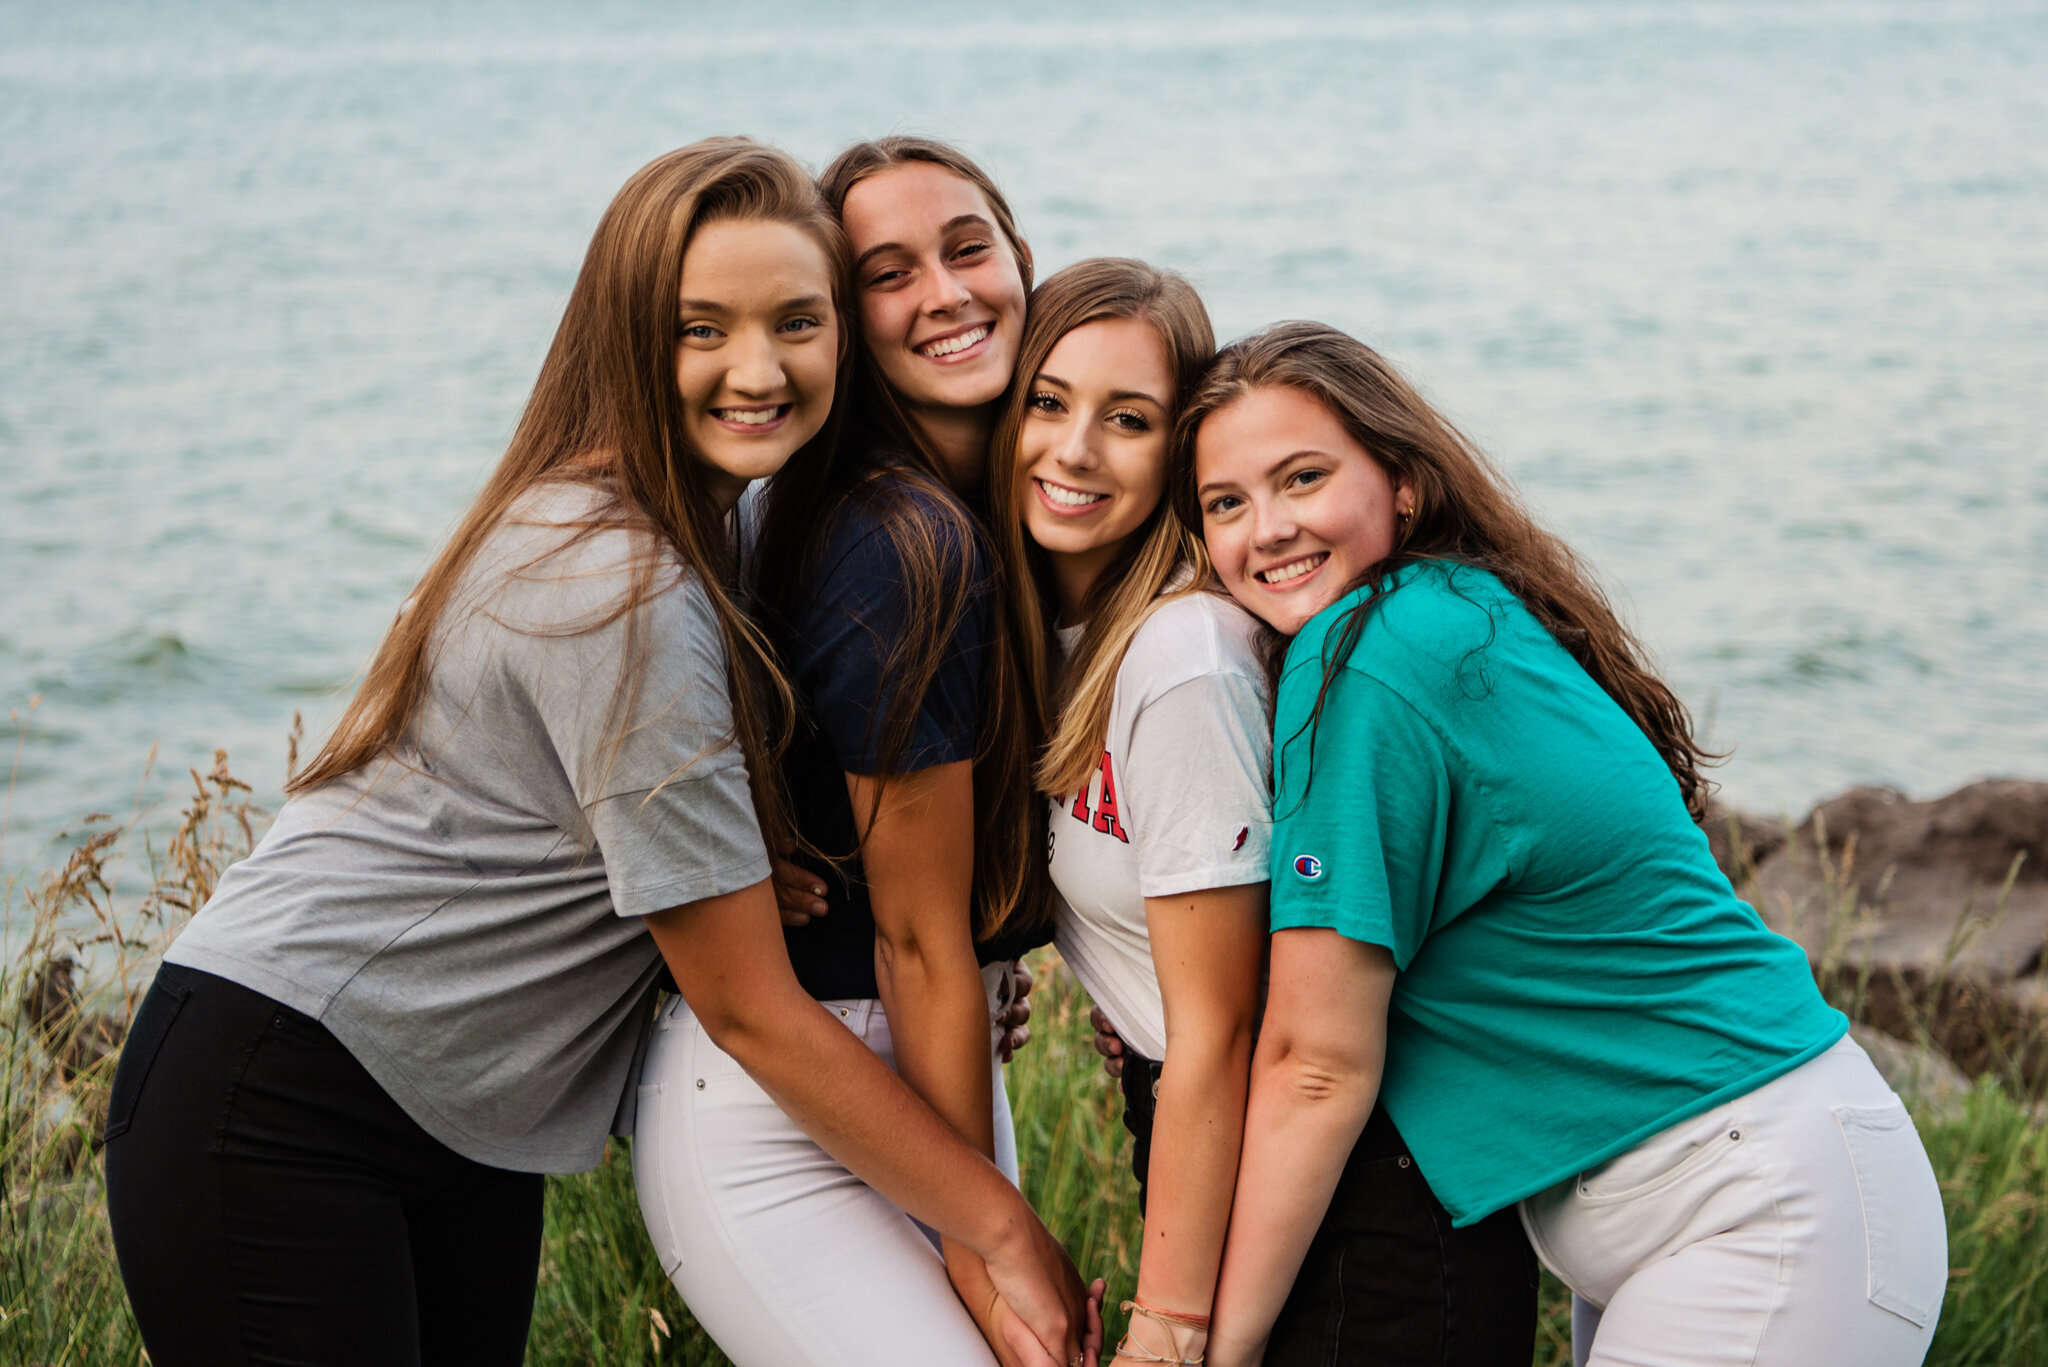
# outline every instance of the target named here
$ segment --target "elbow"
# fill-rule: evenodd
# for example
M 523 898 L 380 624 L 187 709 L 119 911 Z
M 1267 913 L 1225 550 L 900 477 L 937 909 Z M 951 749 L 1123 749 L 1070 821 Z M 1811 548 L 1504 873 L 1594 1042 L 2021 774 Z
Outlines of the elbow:
M 1383 1050 L 1348 1041 L 1280 1040 L 1274 1042 L 1270 1064 L 1262 1070 L 1269 1085 L 1276 1085 L 1293 1101 L 1303 1106 L 1370 1111 L 1382 1078 Z

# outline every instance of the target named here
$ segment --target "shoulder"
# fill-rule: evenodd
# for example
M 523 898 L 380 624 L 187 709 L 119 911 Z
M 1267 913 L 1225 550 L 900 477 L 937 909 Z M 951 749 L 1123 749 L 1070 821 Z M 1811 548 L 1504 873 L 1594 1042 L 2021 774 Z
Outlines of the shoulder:
M 1477 653 L 1501 642 L 1508 628 L 1532 620 L 1522 603 L 1490 571 L 1452 561 L 1426 561 L 1405 567 L 1383 582 L 1343 664 L 1348 669 L 1373 676 L 1398 688 L 1465 665 Z M 1320 673 L 1329 652 L 1340 648 L 1351 613 L 1365 600 L 1369 591 L 1360 588 L 1338 600 L 1303 627 L 1288 650 L 1284 674 L 1289 678 L 1305 668 Z
M 1193 679 L 1215 676 L 1235 677 L 1251 683 L 1262 695 L 1265 691 L 1265 676 L 1258 646 L 1260 623 L 1236 603 L 1220 593 L 1200 591 L 1166 601 L 1152 610 L 1131 640 L 1119 669 L 1118 686 L 1128 699 L 1141 704 Z

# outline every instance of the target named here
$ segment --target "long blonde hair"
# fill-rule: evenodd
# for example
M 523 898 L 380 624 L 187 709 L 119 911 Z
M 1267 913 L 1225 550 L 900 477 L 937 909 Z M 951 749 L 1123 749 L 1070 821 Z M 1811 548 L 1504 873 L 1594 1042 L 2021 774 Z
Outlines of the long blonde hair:
M 287 789 L 299 794 L 352 773 L 401 745 L 430 676 L 432 640 L 469 564 L 523 494 L 546 483 L 573 483 L 597 488 L 610 505 L 577 527 L 576 540 L 616 526 L 641 533 L 650 552 L 636 556 L 629 588 L 609 612 L 574 629 L 592 630 L 626 619 L 626 662 L 612 707 L 616 747 L 644 672 L 644 645 L 633 630 L 637 607 L 672 585 L 675 559 L 696 573 L 711 601 L 727 655 L 736 738 L 747 762 L 764 830 L 773 839 L 788 826 L 774 758 L 788 731 L 793 695 L 764 638 L 736 605 L 731 537 L 688 438 L 675 369 L 683 259 L 694 232 L 711 221 L 784 222 L 808 233 L 827 255 L 840 327 L 839 386 L 844 390 L 854 323 L 844 292 L 850 254 L 837 221 L 808 172 L 786 154 L 744 138 L 710 138 L 666 154 L 637 171 L 615 196 L 596 229 L 555 336 L 507 451 L 381 642 L 362 684 L 319 753 Z M 833 446 L 836 422 L 829 424 L 788 462 L 800 470 L 824 464 Z
M 1174 384 L 1169 423 L 1215 352 L 1213 330 L 1199 295 L 1183 277 L 1128 258 L 1098 258 L 1076 263 L 1050 277 L 1032 293 L 1015 382 L 995 430 L 989 484 L 992 522 L 1003 562 L 1024 685 L 1050 735 L 1032 774 L 1037 791 L 1061 799 L 1085 785 L 1099 766 L 1121 663 L 1131 641 L 1151 613 L 1165 602 L 1212 587 L 1213 574 L 1202 539 L 1174 516 L 1165 497 L 1127 541 L 1124 550 L 1093 584 L 1084 603 L 1086 625 L 1079 643 L 1060 670 L 1053 626 L 1049 558 L 1024 532 L 1020 511 L 1019 444 L 1035 377 L 1059 339 L 1084 324 L 1107 319 L 1138 318 L 1152 325 L 1164 343 Z

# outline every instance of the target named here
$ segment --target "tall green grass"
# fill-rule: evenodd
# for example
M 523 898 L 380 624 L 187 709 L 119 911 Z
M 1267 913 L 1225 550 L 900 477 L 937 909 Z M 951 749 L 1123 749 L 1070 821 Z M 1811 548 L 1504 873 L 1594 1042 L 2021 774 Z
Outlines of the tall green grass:
M 0 1183 L 0 1365 L 136 1364 L 145 1360 L 111 1253 L 96 1138 L 119 1041 L 162 946 L 209 892 L 224 867 L 247 851 L 264 821 L 222 759 L 194 785 L 167 837 L 153 838 L 146 811 L 119 822 L 97 814 L 34 875 L 8 876 L 0 903 Z M 2036 1100 L 2015 1081 L 1982 1080 L 1958 1105 L 1917 1114 L 1946 1197 L 1953 1273 L 1930 1363 L 1948 1367 L 2048 1363 L 2048 1221 L 2042 1220 L 2048 1148 Z M 1122 1329 L 1113 1307 L 1134 1288 L 1139 1231 L 1119 1098 L 1088 1045 L 1087 1000 L 1055 956 L 1041 955 L 1032 1042 L 1008 1070 L 1025 1191 L 1085 1274 L 1110 1281 L 1111 1343 Z M 540 1366 L 725 1363 L 663 1277 L 640 1223 L 626 1144 L 616 1141 L 594 1172 L 549 1181 L 545 1242 L 527 1362 Z M 1568 1297 L 1546 1278 L 1535 1364 L 1568 1364 Z

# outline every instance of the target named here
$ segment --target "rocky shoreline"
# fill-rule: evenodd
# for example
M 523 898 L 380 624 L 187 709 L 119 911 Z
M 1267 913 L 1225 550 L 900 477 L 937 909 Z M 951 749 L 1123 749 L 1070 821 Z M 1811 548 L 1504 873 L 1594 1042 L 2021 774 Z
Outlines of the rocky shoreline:
M 2048 979 L 2043 951 L 2048 948 L 2048 783 L 1994 778 L 1920 802 L 1887 788 L 1856 788 L 1822 803 L 1799 822 L 1774 821 L 1716 805 L 1704 824 L 1718 863 L 1768 925 L 1803 945 L 1824 989 L 1839 1003 L 1855 1002 L 1860 1038 L 1880 1032 L 1906 1047 L 1886 1051 L 1885 1069 L 1939 1078 L 1938 1089 L 1953 1090 L 1957 1078 L 1994 1074 L 2048 1090 Z

